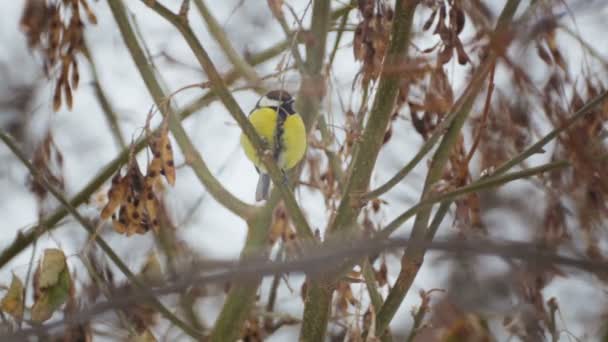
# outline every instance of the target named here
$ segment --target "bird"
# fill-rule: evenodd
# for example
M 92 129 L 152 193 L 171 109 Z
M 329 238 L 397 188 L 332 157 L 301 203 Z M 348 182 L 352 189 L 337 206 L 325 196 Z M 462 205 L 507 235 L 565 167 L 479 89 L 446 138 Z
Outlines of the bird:
M 294 109 L 294 98 L 285 90 L 272 90 L 260 97 L 248 118 L 258 134 L 267 145 L 272 154 L 272 158 L 283 172 L 293 168 L 302 160 L 306 152 L 307 144 L 307 137 L 305 125 L 301 117 Z M 267 200 L 270 186 L 270 177 L 255 149 L 246 135 L 242 132 L 240 142 L 246 156 L 254 165 L 259 174 L 255 197 L 257 201 Z

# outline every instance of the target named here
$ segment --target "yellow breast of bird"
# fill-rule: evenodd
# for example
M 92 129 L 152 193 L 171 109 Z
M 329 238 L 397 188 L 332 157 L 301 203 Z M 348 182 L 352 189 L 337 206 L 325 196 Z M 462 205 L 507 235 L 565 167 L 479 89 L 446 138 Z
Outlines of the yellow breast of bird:
M 306 133 L 304 123 L 299 115 L 295 114 L 287 117 L 283 125 L 283 131 L 281 144 L 282 148 L 281 152 L 277 161 L 279 167 L 286 170 L 294 167 L 304 156 L 306 149 Z M 275 110 L 271 108 L 261 108 L 252 112 L 248 118 L 262 139 L 264 139 L 269 146 L 274 146 L 274 140 L 277 121 L 277 114 Z M 246 136 L 242 133 L 241 138 L 241 144 L 246 155 L 260 170 L 265 171 L 265 168 L 260 161 L 254 148 Z

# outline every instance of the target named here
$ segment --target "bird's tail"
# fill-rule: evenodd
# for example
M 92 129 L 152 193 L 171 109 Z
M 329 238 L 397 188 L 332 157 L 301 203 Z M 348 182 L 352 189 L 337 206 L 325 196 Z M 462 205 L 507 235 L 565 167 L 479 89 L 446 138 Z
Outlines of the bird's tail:
M 256 189 L 256 201 L 260 201 L 264 200 L 268 198 L 269 189 L 270 187 L 270 176 L 266 173 L 260 173 L 259 178 Z

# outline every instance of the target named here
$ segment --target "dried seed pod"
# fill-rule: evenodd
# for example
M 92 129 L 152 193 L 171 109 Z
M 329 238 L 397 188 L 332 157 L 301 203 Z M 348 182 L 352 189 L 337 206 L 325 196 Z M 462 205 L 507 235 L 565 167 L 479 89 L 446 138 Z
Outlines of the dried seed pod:
M 148 166 L 146 175 L 144 180 L 146 188 L 154 189 L 160 181 L 160 177 L 162 172 L 162 162 L 160 158 L 154 157 Z
M 75 91 L 78 88 L 80 76 L 79 78 L 79 72 L 78 65 L 76 61 L 76 59 L 72 59 L 72 70 L 71 85 Z
M 437 9 L 434 9 L 429 17 L 424 24 L 422 29 L 424 30 L 422 31 L 427 31 L 431 27 L 433 22 L 434 22 L 437 12 Z
M 94 25 L 97 24 L 97 19 L 95 15 L 89 6 L 86 0 L 80 0 L 80 2 L 87 16 L 89 22 Z
M 57 82 L 53 102 L 53 107 L 56 112 L 62 105 L 61 95 L 65 95 L 65 104 L 71 109 L 73 102 L 73 93 L 79 82 L 79 71 L 77 67 L 76 54 L 82 50 L 84 25 L 81 19 L 80 9 L 83 8 L 91 23 L 95 23 L 96 19 L 86 0 L 67 0 L 61 1 L 39 0 L 27 0 L 20 24 L 27 37 L 30 48 L 38 50 L 42 54 L 45 76 L 50 77 L 57 74 L 55 69 L 60 68 L 59 77 L 64 80 Z
M 159 133 L 152 141 L 150 146 L 155 158 L 159 158 L 162 162 L 162 168 L 161 172 L 165 177 L 167 181 L 170 185 L 175 185 L 176 172 L 174 162 L 172 149 L 169 137 L 168 123 L 168 119 L 165 117 L 163 124 Z
M 113 229 L 117 232 L 121 234 L 125 234 L 127 232 L 128 228 L 129 221 L 127 219 L 127 210 L 125 204 L 120 207 L 118 218 L 114 217 L 113 218 Z
M 129 186 L 131 191 L 136 194 L 140 193 L 144 188 L 144 178 L 137 161 L 134 159 L 130 162 L 128 171 L 126 177 L 128 177 Z
M 459 64 L 463 65 L 470 61 L 470 60 L 464 49 L 463 45 L 458 37 L 456 37 L 456 43 L 455 45 L 457 53 L 458 59 Z
M 56 83 L 53 98 L 53 109 L 56 113 L 60 108 L 62 103 L 62 88 L 60 82 L 60 80 L 58 80 L 57 85 Z
M 112 185 L 108 192 L 108 202 L 102 211 L 100 216 L 102 220 L 108 219 L 125 200 L 127 195 L 127 177 L 121 177 L 120 171 L 112 178 Z
M 70 84 L 66 81 L 63 82 L 63 87 L 65 94 L 66 104 L 69 110 L 71 110 L 73 106 L 73 97 L 70 85 L 68 85 Z
M 158 231 L 159 225 L 158 217 L 160 209 L 160 204 L 158 200 L 154 194 L 151 188 L 146 188 L 142 196 L 142 200 L 145 206 L 146 218 L 149 222 L 152 227 L 155 231 Z

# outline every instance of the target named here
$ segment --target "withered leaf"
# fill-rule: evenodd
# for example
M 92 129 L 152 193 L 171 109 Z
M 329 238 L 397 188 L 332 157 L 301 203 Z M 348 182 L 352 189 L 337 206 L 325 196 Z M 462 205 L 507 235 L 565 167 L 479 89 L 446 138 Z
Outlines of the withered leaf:
M 108 219 L 116 210 L 126 198 L 127 194 L 128 186 L 127 178 L 120 175 L 120 171 L 113 177 L 111 187 L 108 191 L 108 202 L 101 212 L 101 219 L 104 220 Z
M 34 276 L 34 283 L 36 296 L 36 300 L 31 310 L 31 317 L 34 322 L 42 322 L 48 320 L 57 309 L 68 299 L 71 289 L 71 280 L 64 253 L 58 249 L 46 249 L 41 262 Z
M 148 254 L 146 262 L 140 272 L 141 277 L 147 282 L 157 283 L 163 279 L 163 274 L 162 270 L 161 265 L 156 254 L 157 253 L 152 252 Z
M 19 321 L 23 318 L 24 304 L 24 289 L 23 284 L 19 277 L 13 274 L 11 284 L 7 292 L 0 303 L 0 308 L 5 312 L 9 314 Z

